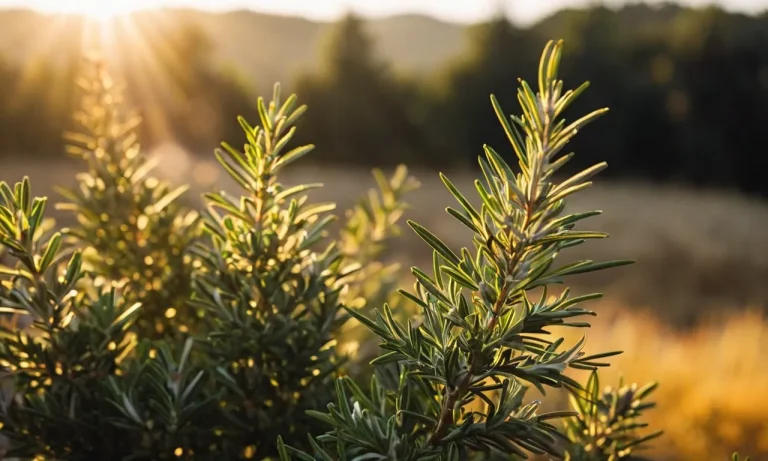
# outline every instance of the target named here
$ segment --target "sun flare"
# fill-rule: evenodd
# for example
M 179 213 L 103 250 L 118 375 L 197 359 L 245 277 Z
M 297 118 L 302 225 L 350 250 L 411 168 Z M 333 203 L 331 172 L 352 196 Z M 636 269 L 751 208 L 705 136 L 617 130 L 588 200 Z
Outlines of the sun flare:
M 138 2 L 130 0 L 79 0 L 74 2 L 64 2 L 56 8 L 57 12 L 68 14 L 77 14 L 99 21 L 107 21 L 121 15 L 130 13 L 138 9 Z
M 195 51 L 197 32 L 194 22 L 178 17 L 167 7 L 174 2 L 163 0 L 35 0 L 37 11 L 49 17 L 48 25 L 30 44 L 28 64 L 24 66 L 12 93 L 19 94 L 19 104 L 23 101 L 22 96 L 33 90 L 40 80 L 40 63 L 60 56 L 75 68 L 83 57 L 98 59 L 108 68 L 115 81 L 130 87 L 130 107 L 141 113 L 147 138 L 170 144 L 177 141 L 173 123 L 163 107 L 188 103 L 187 93 L 177 90 L 179 85 L 197 85 L 201 83 L 188 76 L 189 62 L 189 50 Z M 71 83 L 67 74 L 57 74 L 51 89 L 52 94 L 65 94 Z

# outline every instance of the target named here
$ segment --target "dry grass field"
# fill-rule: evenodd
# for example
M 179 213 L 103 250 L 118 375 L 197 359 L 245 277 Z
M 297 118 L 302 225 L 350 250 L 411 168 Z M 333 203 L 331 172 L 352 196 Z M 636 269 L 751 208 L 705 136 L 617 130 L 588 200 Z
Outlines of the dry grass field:
M 613 366 L 603 373 L 602 383 L 615 384 L 620 374 L 632 382 L 661 381 L 656 397 L 660 408 L 649 412 L 649 421 L 667 434 L 654 443 L 653 460 L 726 460 L 734 449 L 751 455 L 754 460 L 768 459 L 768 376 L 764 354 L 768 349 L 768 322 L 765 318 L 768 291 L 768 203 L 720 191 L 696 191 L 675 187 L 603 182 L 598 179 L 597 186 L 576 196 L 569 204 L 572 211 L 604 210 L 604 214 L 591 220 L 592 229 L 610 232 L 611 238 L 573 249 L 570 256 L 594 259 L 634 259 L 638 263 L 593 276 L 584 275 L 572 280 L 574 291 L 599 290 L 607 296 L 592 306 L 599 314 L 592 329 L 566 332 L 569 337 L 587 333 L 587 351 L 624 350 L 624 354 L 612 360 Z M 434 172 L 412 172 L 421 182 L 421 189 L 410 196 L 407 217 L 422 223 L 455 248 L 469 244 L 468 235 L 443 210 L 454 202 Z M 323 182 L 327 187 L 312 194 L 316 200 L 336 201 L 343 210 L 375 184 L 368 171 L 358 171 L 304 167 L 285 172 L 284 183 Z M 208 187 L 236 191 L 214 163 L 193 161 L 182 152 L 166 151 L 157 170 L 173 181 L 194 184 L 188 196 L 192 205 Z M 73 166 L 0 161 L 0 180 L 14 181 L 29 173 L 35 194 L 52 194 L 53 185 L 69 185 L 75 180 Z M 429 261 L 425 245 L 406 228 L 389 258 L 403 263 L 404 267 Z M 472 176 L 464 172 L 447 172 L 460 189 L 472 196 Z

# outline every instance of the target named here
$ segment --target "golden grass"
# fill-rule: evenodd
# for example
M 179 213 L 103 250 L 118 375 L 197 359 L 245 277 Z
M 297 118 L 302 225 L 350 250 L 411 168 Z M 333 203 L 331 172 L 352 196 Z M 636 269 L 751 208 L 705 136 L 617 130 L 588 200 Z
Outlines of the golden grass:
M 623 354 L 610 360 L 612 365 L 600 372 L 601 384 L 616 386 L 621 375 L 629 382 L 636 382 L 640 385 L 650 381 L 657 381 L 661 384 L 654 395 L 659 407 L 648 412 L 646 418 L 653 428 L 665 430 L 665 435 L 653 443 L 652 458 L 660 460 L 726 460 L 733 451 L 752 455 L 755 460 L 768 455 L 768 371 L 764 355 L 768 349 L 768 323 L 761 312 L 747 310 L 730 316 L 724 320 L 705 322 L 686 332 L 671 329 L 649 313 L 638 313 L 606 302 L 601 306 L 593 306 L 599 315 L 587 331 L 565 330 L 564 335 L 574 342 L 580 334 L 587 333 L 587 349 L 588 353 L 620 349 Z
M 601 376 L 602 384 L 616 384 L 619 374 L 639 383 L 657 379 L 662 384 L 655 395 L 660 408 L 648 412 L 648 421 L 667 433 L 653 444 L 652 458 L 662 460 L 726 460 L 735 449 L 756 459 L 768 459 L 768 363 L 762 355 L 768 352 L 768 325 L 763 316 L 768 289 L 768 203 L 726 192 L 689 190 L 671 186 L 601 182 L 574 198 L 569 205 L 572 211 L 603 209 L 605 214 L 590 221 L 591 228 L 610 232 L 611 238 L 575 249 L 567 257 L 588 257 L 592 259 L 636 259 L 638 264 L 604 273 L 572 279 L 574 291 L 596 290 L 607 294 L 610 298 L 592 306 L 599 314 L 591 330 L 566 330 L 569 339 L 587 333 L 587 351 L 625 350 Z M 429 228 L 453 247 L 466 246 L 470 237 L 443 209 L 454 201 L 440 183 L 435 172 L 415 172 L 423 187 L 409 198 L 412 208 L 406 215 Z M 314 199 L 337 202 L 344 210 L 374 184 L 368 172 L 304 166 L 285 173 L 285 183 L 325 181 L 327 187 L 312 194 Z M 220 169 L 208 162 L 194 161 L 178 151 L 159 167 L 175 182 L 192 183 L 192 200 L 211 186 L 237 192 L 231 181 L 222 179 Z M 52 194 L 52 184 L 72 185 L 75 170 L 69 165 L 41 165 L 0 161 L 0 180 L 14 181 L 29 173 L 35 194 Z M 430 256 L 425 245 L 407 229 L 388 257 L 403 263 L 423 265 Z M 472 198 L 472 175 L 460 172 L 448 176 Z

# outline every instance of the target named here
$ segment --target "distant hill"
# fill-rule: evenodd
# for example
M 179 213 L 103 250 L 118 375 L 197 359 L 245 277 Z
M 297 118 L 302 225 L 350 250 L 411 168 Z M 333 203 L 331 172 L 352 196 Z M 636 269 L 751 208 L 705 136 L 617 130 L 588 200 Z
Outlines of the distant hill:
M 242 71 L 244 77 L 262 90 L 277 80 L 289 85 L 297 71 L 315 68 L 319 61 L 325 37 L 332 23 L 315 21 L 295 16 L 283 16 L 244 10 L 221 13 L 212 13 L 189 9 L 163 9 L 163 19 L 156 22 L 170 27 L 175 20 L 184 19 L 198 25 L 212 43 L 214 60 Z M 388 61 L 397 72 L 420 75 L 433 70 L 461 54 L 467 47 L 467 31 L 472 27 L 443 21 L 425 15 L 398 15 L 368 20 L 367 25 L 381 59 Z M 21 9 L 17 10 L 0 10 L 0 59 L 29 63 L 36 56 L 49 62 L 65 58 L 65 49 L 80 39 L 81 19 L 75 16 L 52 16 Z M 653 33 L 664 30 L 680 16 L 697 10 L 668 3 L 654 6 L 638 3 L 615 10 L 615 26 Z M 563 9 L 531 26 L 541 41 L 571 35 L 594 10 L 578 9 Z M 135 15 L 153 15 L 156 10 Z M 744 17 L 735 13 L 732 18 Z M 677 31 L 684 36 L 688 32 Z
M 296 71 L 316 67 L 324 42 L 324 37 L 333 23 L 313 21 L 299 17 L 272 15 L 245 10 L 222 13 L 212 13 L 186 9 L 162 10 L 167 18 L 185 19 L 197 24 L 208 36 L 214 46 L 214 57 L 216 61 L 234 66 L 243 72 L 245 77 L 261 86 L 269 86 L 275 81 L 289 82 Z M 392 63 L 394 69 L 400 72 L 421 73 L 433 69 L 460 53 L 464 45 L 464 26 L 441 21 L 427 16 L 413 15 L 402 15 L 367 21 L 367 25 L 380 57 Z M 44 55 L 46 60 L 56 59 L 62 38 L 79 37 L 82 19 L 72 16 L 50 16 L 26 10 L 0 10 L 0 58 L 27 61 L 33 56 Z M 137 15 L 151 14 L 155 12 L 142 12 Z
M 325 42 L 324 38 L 332 24 L 307 20 L 302 18 L 270 15 L 246 11 L 238 11 L 222 14 L 191 12 L 186 13 L 206 30 L 217 46 L 219 58 L 225 61 L 238 63 L 248 74 L 258 79 L 283 80 L 297 70 L 316 66 Z M 377 47 L 380 57 L 392 63 L 396 70 L 419 73 L 433 69 L 461 52 L 464 44 L 463 26 L 440 21 L 426 16 L 404 15 L 368 21 L 368 29 Z

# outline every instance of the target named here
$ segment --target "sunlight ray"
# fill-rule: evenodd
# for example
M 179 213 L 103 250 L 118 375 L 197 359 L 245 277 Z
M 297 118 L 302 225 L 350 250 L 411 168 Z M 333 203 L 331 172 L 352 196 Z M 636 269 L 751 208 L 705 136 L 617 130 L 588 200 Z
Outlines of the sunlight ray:
M 142 15 L 140 19 L 135 14 L 121 24 L 121 38 L 116 45 L 116 54 L 124 57 L 121 66 L 122 78 L 131 82 L 132 92 L 134 98 L 131 105 L 140 107 L 140 111 L 145 122 L 144 128 L 152 141 L 173 141 L 175 137 L 164 108 L 169 106 L 164 102 L 172 95 L 173 85 L 169 84 L 167 75 L 161 61 L 151 47 L 150 38 L 145 35 L 138 25 L 140 21 L 148 20 L 162 14 L 154 11 L 150 18 Z M 153 39 L 162 41 L 162 36 Z M 130 53 L 126 48 L 130 46 Z

